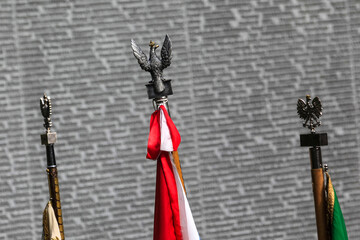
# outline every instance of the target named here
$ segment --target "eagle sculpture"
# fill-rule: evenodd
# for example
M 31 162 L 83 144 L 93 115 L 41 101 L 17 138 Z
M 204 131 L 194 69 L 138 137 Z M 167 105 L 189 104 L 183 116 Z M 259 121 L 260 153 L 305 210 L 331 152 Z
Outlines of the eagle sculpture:
M 322 115 L 322 105 L 320 99 L 316 96 L 312 101 L 312 103 L 310 103 L 311 99 L 310 95 L 306 95 L 306 102 L 302 99 L 298 99 L 297 108 L 297 112 L 300 118 L 304 119 L 303 126 L 308 128 L 312 131 L 310 132 L 315 133 L 315 128 L 321 125 L 321 121 L 319 119 Z
M 44 93 L 43 98 L 40 98 L 40 106 L 41 112 L 44 118 L 44 127 L 48 130 L 46 131 L 50 132 L 50 128 L 52 127 L 52 123 L 51 119 L 52 111 L 51 98 Z
M 166 35 L 161 50 L 161 60 L 156 53 L 156 49 L 160 46 L 151 41 L 149 45 L 150 47 L 149 60 L 146 55 L 136 43 L 132 38 L 131 45 L 134 55 L 138 61 L 141 68 L 146 71 L 150 72 L 152 79 L 152 83 L 154 84 L 154 88 L 157 93 L 161 93 L 165 90 L 163 74 L 163 69 L 171 65 L 171 58 L 172 58 L 171 54 L 172 50 L 171 41 L 168 35 Z

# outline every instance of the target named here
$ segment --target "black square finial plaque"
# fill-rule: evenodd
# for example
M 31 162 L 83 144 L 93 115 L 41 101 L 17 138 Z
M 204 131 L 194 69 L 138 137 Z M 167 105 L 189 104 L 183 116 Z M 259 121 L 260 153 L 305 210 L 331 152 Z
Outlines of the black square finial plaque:
M 301 134 L 300 137 L 300 145 L 304 147 L 305 146 L 311 147 L 320 146 L 324 146 L 328 145 L 328 142 L 327 133 L 312 133 L 308 134 Z
M 148 85 L 147 83 L 146 86 L 149 100 L 150 99 L 160 99 L 160 98 L 165 96 L 172 95 L 173 93 L 171 85 L 171 80 L 164 80 L 163 82 L 165 89 L 161 92 L 156 92 L 155 89 L 154 85 L 151 81 Z

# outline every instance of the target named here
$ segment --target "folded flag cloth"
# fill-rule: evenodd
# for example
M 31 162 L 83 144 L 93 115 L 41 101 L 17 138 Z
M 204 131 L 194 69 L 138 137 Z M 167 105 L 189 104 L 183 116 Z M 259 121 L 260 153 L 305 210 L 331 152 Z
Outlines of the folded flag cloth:
M 165 106 L 160 106 L 159 110 L 157 110 L 151 115 L 150 126 L 150 131 L 148 143 L 147 156 L 148 159 L 157 160 L 156 193 L 155 204 L 154 231 L 153 240 L 198 240 L 200 239 L 181 180 L 180 176 L 178 172 L 171 153 L 177 150 L 181 140 L 180 134 L 167 112 Z

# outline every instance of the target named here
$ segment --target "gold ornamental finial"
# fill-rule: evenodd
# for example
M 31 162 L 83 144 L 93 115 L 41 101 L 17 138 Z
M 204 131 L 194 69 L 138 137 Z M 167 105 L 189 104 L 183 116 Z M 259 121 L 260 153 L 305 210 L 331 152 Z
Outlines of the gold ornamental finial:
M 151 41 L 150 40 L 149 46 L 151 47 L 155 46 L 155 42 Z

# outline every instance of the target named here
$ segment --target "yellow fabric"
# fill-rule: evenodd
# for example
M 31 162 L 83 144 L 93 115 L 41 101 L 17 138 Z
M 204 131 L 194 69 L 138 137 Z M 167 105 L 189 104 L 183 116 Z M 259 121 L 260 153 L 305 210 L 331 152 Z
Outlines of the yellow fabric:
M 327 202 L 328 220 L 329 224 L 331 225 L 333 221 L 334 206 L 335 200 L 334 189 L 331 181 L 330 176 L 328 172 L 326 172 L 326 176 L 328 181 L 327 188 L 327 197 L 328 201 Z
M 331 240 L 348 240 L 348 237 L 345 222 L 340 206 L 339 202 L 337 198 L 336 192 L 332 185 L 330 177 L 328 173 L 326 173 L 328 181 L 327 188 L 329 189 L 327 190 L 328 196 L 328 219 L 329 223 L 328 227 L 331 234 Z
M 45 240 L 61 240 L 61 237 L 58 222 L 57 222 L 53 207 L 52 206 L 50 200 L 44 210 L 43 215 L 43 235 L 42 239 Z

